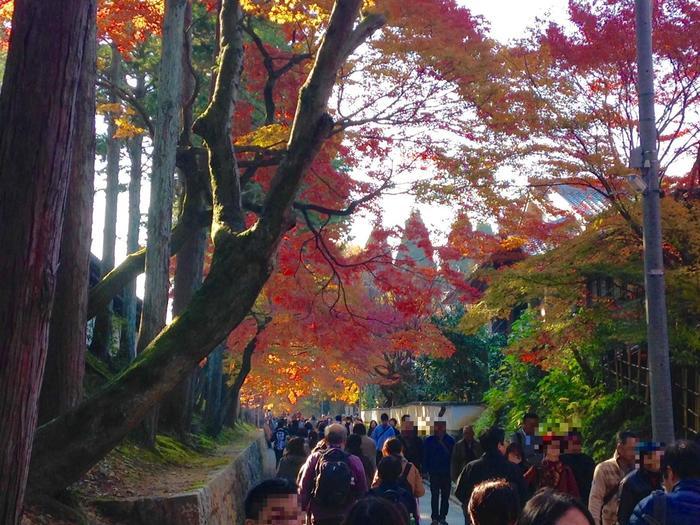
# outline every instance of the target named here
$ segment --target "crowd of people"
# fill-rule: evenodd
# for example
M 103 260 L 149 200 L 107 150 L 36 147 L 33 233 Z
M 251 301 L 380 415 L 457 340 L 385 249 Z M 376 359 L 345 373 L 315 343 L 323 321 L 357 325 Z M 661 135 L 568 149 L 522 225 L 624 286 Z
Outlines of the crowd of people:
M 385 414 L 366 425 L 359 417 L 303 418 L 299 415 L 265 421 L 264 431 L 278 459 L 277 478 L 261 483 L 250 492 L 245 505 L 246 525 L 292 524 L 325 525 L 407 525 L 420 523 L 419 500 L 426 492 L 424 480 L 428 482 L 431 495 L 431 525 L 445 525 L 454 483 L 454 495 L 462 505 L 465 525 L 700 525 L 700 445 L 683 439 L 664 447 L 656 443 L 640 441 L 634 431 L 619 432 L 613 456 L 597 465 L 582 449 L 582 435 L 574 430 L 561 435 L 551 432 L 538 434 L 539 420 L 535 413 L 527 413 L 517 431 L 507 440 L 503 428 L 489 427 L 476 438 L 473 427 L 464 427 L 462 438 L 457 441 L 446 432 L 445 422 L 435 422 L 431 435 L 422 440 L 410 416 L 404 415 L 399 422 Z

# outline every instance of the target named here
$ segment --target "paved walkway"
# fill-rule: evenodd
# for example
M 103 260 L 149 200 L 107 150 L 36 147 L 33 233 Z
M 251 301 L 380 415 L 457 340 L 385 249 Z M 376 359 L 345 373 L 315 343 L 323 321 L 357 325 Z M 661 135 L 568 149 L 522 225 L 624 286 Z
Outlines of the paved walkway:
M 429 482 L 424 481 L 426 488 L 426 494 L 419 499 L 419 506 L 421 521 L 421 525 L 431 525 L 431 507 L 430 503 L 431 497 Z M 464 525 L 464 516 L 459 503 L 453 495 L 450 499 L 450 504 L 447 518 L 446 519 L 449 525 Z

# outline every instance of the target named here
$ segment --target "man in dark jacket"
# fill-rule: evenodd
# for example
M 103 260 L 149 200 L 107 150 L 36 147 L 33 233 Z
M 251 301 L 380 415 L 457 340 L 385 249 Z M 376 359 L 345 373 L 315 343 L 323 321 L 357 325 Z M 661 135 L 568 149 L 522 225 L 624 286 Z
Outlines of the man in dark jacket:
M 654 443 L 642 442 L 638 447 L 639 461 L 638 468 L 626 475 L 620 483 L 618 493 L 619 502 L 618 513 L 618 525 L 628 525 L 630 517 L 637 503 L 654 491 L 662 488 L 661 481 L 661 464 L 663 452 L 658 444 Z
M 481 447 L 475 438 L 473 426 L 469 425 L 464 427 L 463 432 L 463 438 L 456 443 L 453 453 L 451 463 L 451 477 L 453 482 L 456 482 L 465 466 L 469 463 L 479 458 L 482 454 Z
M 630 525 L 697 525 L 700 521 L 700 446 L 696 443 L 685 440 L 680 440 L 666 448 L 662 462 L 662 469 L 663 483 L 667 493 L 656 491 L 642 500 L 635 508 L 629 522 Z
M 582 452 L 582 437 L 580 431 L 574 430 L 568 434 L 565 444 L 565 448 L 566 452 L 560 456 L 561 462 L 570 467 L 573 472 L 580 495 L 581 501 L 586 505 L 588 504 L 590 492 L 595 466 L 594 460 L 588 455 Z
M 468 506 L 471 495 L 475 486 L 484 481 L 492 479 L 504 479 L 510 483 L 517 492 L 520 500 L 518 505 L 522 508 L 525 502 L 526 488 L 522 474 L 517 469 L 515 465 L 508 461 L 504 455 L 505 449 L 505 433 L 502 428 L 492 427 L 481 434 L 479 440 L 483 453 L 482 457 L 467 464 L 460 475 L 455 494 L 458 500 L 462 503 L 465 516 L 465 523 L 469 525 Z
M 434 434 L 426 439 L 424 446 L 424 471 L 429 477 L 431 493 L 431 511 L 432 525 L 444 525 L 449 509 L 449 501 L 451 490 L 450 467 L 451 457 L 455 442 L 453 438 L 446 434 L 446 423 L 438 421 L 434 425 Z
M 399 438 L 403 446 L 403 454 L 406 459 L 413 464 L 421 471 L 423 466 L 423 441 L 417 434 L 417 429 L 411 420 L 406 419 L 406 421 L 402 415 L 401 430 Z

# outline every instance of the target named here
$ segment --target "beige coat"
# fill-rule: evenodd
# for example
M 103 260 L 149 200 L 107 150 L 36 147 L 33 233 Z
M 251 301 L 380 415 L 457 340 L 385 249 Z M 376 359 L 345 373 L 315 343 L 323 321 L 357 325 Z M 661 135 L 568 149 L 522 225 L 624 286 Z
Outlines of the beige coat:
M 372 465 L 373 468 L 376 472 L 376 445 L 375 441 L 371 438 L 365 435 L 361 436 L 361 446 L 362 454 L 367 457 Z
M 407 482 L 410 487 L 414 497 L 419 498 L 425 494 L 425 489 L 421 475 L 416 466 L 412 464 L 407 477 Z M 380 485 L 379 474 L 377 470 L 372 484 L 372 488 L 376 488 Z M 406 458 L 402 457 L 402 469 L 404 469 L 409 462 Z
M 595 469 L 591 489 L 588 505 L 589 510 L 594 518 L 596 525 L 615 525 L 617 522 L 617 514 L 619 503 L 617 490 L 621 479 L 635 467 L 627 467 L 620 459 L 617 451 L 613 458 L 607 460 L 597 465 Z M 608 494 L 614 494 L 609 500 L 607 504 L 602 505 Z

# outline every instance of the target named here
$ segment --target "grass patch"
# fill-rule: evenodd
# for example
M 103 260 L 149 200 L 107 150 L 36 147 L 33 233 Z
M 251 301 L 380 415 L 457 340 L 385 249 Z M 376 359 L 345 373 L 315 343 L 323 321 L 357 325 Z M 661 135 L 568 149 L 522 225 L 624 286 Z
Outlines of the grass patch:
M 238 444 L 243 448 L 248 445 L 255 430 L 253 426 L 243 423 L 238 423 L 232 428 L 225 428 L 218 436 L 214 437 L 202 434 L 191 435 L 191 444 L 186 444 L 168 435 L 160 434 L 156 436 L 156 443 L 153 449 L 145 448 L 130 440 L 124 442 L 116 448 L 116 452 L 127 459 L 148 464 L 167 466 L 207 466 L 216 467 L 228 463 L 231 459 L 226 455 L 220 456 L 215 454 L 218 448 L 233 445 L 236 449 Z

